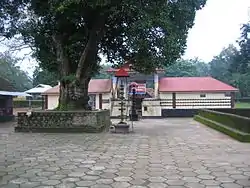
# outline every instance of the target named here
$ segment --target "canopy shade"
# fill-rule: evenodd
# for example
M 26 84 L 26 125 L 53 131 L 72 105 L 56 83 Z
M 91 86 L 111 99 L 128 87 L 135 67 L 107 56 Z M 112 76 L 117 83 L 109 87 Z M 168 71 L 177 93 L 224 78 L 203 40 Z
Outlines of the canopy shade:
M 27 96 L 31 97 L 31 95 L 24 92 L 16 92 L 4 91 L 0 91 L 0 95 L 9 96 Z

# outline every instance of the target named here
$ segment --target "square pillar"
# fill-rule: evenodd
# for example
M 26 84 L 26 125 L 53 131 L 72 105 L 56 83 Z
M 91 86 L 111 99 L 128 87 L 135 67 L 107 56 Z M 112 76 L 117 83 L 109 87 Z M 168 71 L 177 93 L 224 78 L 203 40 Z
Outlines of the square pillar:
M 154 76 L 154 96 L 155 98 L 159 98 L 159 92 L 158 94 L 159 90 L 159 77 L 157 73 L 155 73 Z
M 231 108 L 235 108 L 235 92 L 231 92 Z
M 175 109 L 176 107 L 176 93 L 172 93 L 172 108 Z
M 102 109 L 102 94 L 99 94 L 99 109 Z

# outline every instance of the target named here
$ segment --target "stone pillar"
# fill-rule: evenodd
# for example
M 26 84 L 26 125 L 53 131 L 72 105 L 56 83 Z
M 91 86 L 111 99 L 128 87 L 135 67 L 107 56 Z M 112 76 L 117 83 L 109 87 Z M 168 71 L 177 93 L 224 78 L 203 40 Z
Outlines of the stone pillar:
M 44 98 L 44 110 L 47 110 L 48 108 L 48 95 L 43 96 Z M 58 100 L 59 100 L 59 99 L 58 98 Z
M 102 109 L 102 94 L 99 94 L 99 109 Z
M 235 108 L 235 92 L 231 92 L 231 108 Z
M 128 80 L 126 77 L 126 81 L 124 83 L 124 98 L 127 99 L 128 99 L 128 88 L 127 90 L 128 86 Z
M 117 98 L 117 94 L 116 87 L 117 77 L 113 76 L 112 77 L 112 90 L 114 93 L 114 97 Z M 112 97 L 113 97 L 113 96 L 112 95 Z
M 154 98 L 159 98 L 159 94 L 158 96 L 159 92 L 158 94 L 159 90 L 159 78 L 158 73 L 155 73 L 154 76 L 154 96 L 155 94 Z
M 172 93 L 172 108 L 175 109 L 176 107 L 176 93 Z

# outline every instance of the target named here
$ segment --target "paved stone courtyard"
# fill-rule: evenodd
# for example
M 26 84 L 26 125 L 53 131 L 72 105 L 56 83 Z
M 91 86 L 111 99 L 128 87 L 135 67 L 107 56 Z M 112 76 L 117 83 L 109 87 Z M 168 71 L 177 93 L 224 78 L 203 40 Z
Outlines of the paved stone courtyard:
M 0 124 L 0 132 L 1 136 L 0 145 L 0 187 L 13 188 L 17 187 L 26 188 L 34 187 L 41 188 L 73 188 L 77 187 L 104 188 L 162 188 L 167 187 L 171 188 L 186 187 L 194 188 L 203 187 L 211 188 L 216 187 L 235 188 L 250 187 L 250 144 L 241 143 L 189 119 L 164 119 L 160 120 L 144 120 L 135 123 L 135 132 L 127 135 L 105 133 L 101 134 L 65 134 L 13 133 L 13 125 L 5 124 Z

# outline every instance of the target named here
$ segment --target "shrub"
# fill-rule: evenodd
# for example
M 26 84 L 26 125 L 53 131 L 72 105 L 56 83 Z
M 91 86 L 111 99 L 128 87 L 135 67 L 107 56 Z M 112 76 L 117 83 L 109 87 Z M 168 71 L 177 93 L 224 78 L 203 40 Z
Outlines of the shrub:
M 241 109 L 215 109 L 215 111 L 217 111 L 227 113 L 233 114 L 246 117 L 250 117 L 250 109 L 245 108 L 245 109 L 243 108 Z
M 30 104 L 32 108 L 35 108 L 42 107 L 43 103 L 43 101 L 41 100 L 30 100 L 32 101 L 24 100 L 15 100 L 17 101 L 13 101 L 13 108 L 28 108 Z
M 197 115 L 193 118 L 197 121 L 212 128 L 225 134 L 239 141 L 244 142 L 250 142 L 250 134 L 244 133 L 241 132 L 237 130 L 226 126 L 216 122 L 203 117 L 198 115 Z
M 241 131 L 246 133 L 250 133 L 250 118 L 245 117 L 233 114 L 225 113 L 216 111 L 208 110 L 200 110 L 199 112 L 199 116 L 209 119 L 227 126 Z

